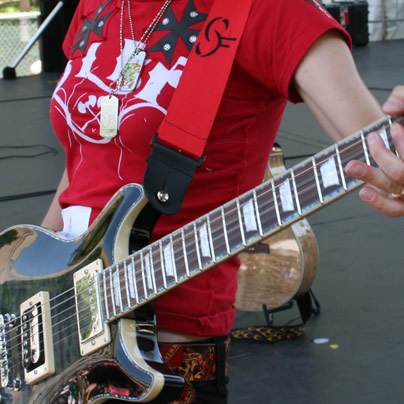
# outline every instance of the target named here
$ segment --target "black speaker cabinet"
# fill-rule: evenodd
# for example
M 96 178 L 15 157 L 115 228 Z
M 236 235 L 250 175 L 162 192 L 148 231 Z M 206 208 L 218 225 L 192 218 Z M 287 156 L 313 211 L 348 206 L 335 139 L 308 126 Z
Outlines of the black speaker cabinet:
M 369 44 L 368 14 L 369 10 L 368 1 L 354 1 L 352 2 L 336 2 L 324 5 L 329 12 L 348 32 L 352 36 L 353 45 L 358 46 L 363 46 Z
M 40 52 L 42 64 L 42 72 L 61 72 L 63 71 L 67 61 L 62 50 L 62 44 L 68 28 L 79 0 L 64 0 L 63 5 L 49 23 L 40 38 Z M 41 16 L 40 17 L 41 23 L 48 17 L 59 3 L 57 0 L 39 0 Z

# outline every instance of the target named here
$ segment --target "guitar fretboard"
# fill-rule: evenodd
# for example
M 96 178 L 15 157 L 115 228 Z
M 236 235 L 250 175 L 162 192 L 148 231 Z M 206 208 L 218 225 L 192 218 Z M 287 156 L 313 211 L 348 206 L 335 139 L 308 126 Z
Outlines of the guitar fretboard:
M 161 295 L 170 289 L 207 270 L 274 233 L 348 193 L 361 185 L 361 181 L 351 177 L 344 172 L 345 165 L 353 159 L 365 162 L 373 167 L 377 167 L 367 147 L 366 136 L 372 132 L 377 132 L 391 151 L 396 152 L 390 134 L 390 127 L 395 122 L 404 123 L 404 116 L 384 119 L 364 129 L 360 132 L 328 148 L 290 169 L 280 176 L 264 183 L 252 190 L 156 242 L 135 253 L 124 260 L 106 269 L 100 274 L 99 287 L 102 296 L 105 320 L 110 321 Z

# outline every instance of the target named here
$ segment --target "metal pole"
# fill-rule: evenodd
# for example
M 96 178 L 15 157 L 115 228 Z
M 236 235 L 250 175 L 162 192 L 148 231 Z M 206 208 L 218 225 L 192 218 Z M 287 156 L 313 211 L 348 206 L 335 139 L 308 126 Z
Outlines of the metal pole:
M 63 1 L 59 1 L 56 5 L 51 12 L 42 23 L 33 37 L 29 43 L 25 47 L 21 53 L 11 66 L 3 68 L 3 76 L 5 79 L 16 78 L 15 69 L 20 62 L 32 47 L 38 39 L 54 17 L 59 11 L 63 7 L 64 3 Z
M 46 18 L 42 23 L 37 31 L 31 40 L 25 47 L 22 52 L 19 56 L 14 62 L 11 67 L 16 68 L 19 63 L 32 47 L 54 17 L 64 5 L 63 1 L 59 1 L 52 11 Z

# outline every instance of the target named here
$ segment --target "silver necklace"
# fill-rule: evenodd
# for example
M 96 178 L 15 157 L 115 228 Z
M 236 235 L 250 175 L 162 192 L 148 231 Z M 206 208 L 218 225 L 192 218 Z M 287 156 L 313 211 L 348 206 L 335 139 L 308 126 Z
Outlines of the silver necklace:
M 172 0 L 166 0 L 138 42 L 135 39 L 131 9 L 131 0 L 127 0 L 129 21 L 132 40 L 135 45 L 135 49 L 130 56 L 125 64 L 123 58 L 123 32 L 124 18 L 125 0 L 122 0 L 121 6 L 120 23 L 120 42 L 121 64 L 122 68 L 120 73 L 115 81 L 110 84 L 110 93 L 101 100 L 100 123 L 100 135 L 105 138 L 112 138 L 116 136 L 118 131 L 118 122 L 119 100 L 114 94 L 117 91 L 131 91 L 135 89 L 142 70 L 146 55 L 145 47 L 149 39 Z
M 117 89 L 121 91 L 131 91 L 135 88 L 141 72 L 146 55 L 144 50 L 149 39 L 152 33 L 155 29 L 161 18 L 170 4 L 172 0 L 166 0 L 165 2 L 144 33 L 138 43 L 135 39 L 131 8 L 131 1 L 127 0 L 129 23 L 133 42 L 135 44 L 135 49 L 124 66 L 117 80 L 116 85 Z M 120 47 L 122 64 L 123 66 L 123 32 L 124 10 L 125 0 L 122 0 L 120 27 Z

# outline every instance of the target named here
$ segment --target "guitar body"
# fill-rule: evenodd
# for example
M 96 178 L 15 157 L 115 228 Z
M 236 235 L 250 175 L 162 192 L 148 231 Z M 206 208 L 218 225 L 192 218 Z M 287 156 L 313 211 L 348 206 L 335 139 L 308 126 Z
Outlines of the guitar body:
M 112 402 L 149 402 L 164 391 L 163 396 L 175 398 L 182 392 L 182 378 L 164 373 L 157 345 L 153 317 L 142 313 L 139 319 L 132 315 L 128 318 L 120 318 L 104 326 L 104 333 L 99 334 L 110 342 L 83 357 L 80 352 L 87 349 L 79 345 L 79 335 L 73 279 L 74 274 L 82 268 L 102 261 L 104 266 L 109 266 L 128 255 L 130 230 L 146 203 L 141 187 L 134 184 L 121 188 L 87 232 L 75 240 L 67 240 L 38 227 L 32 226 L 13 227 L 0 234 L 0 309 L 1 317 L 0 334 L 2 382 L 0 403 L 19 404 L 78 404 Z M 39 325 L 30 319 L 35 317 L 32 308 L 36 307 L 42 310 Z M 50 298 L 42 299 L 47 292 Z M 23 361 L 26 367 L 24 374 Z
M 246 250 L 240 254 L 241 266 L 238 272 L 238 287 L 236 297 L 236 307 L 241 310 L 261 312 L 264 304 L 268 310 L 278 308 L 292 299 L 306 293 L 311 286 L 317 273 L 319 257 L 318 245 L 314 234 L 307 220 L 303 219 L 297 222 Z M 284 165 L 283 152 L 279 146 L 274 146 L 269 159 L 264 180 L 269 180 L 283 173 L 287 170 Z

